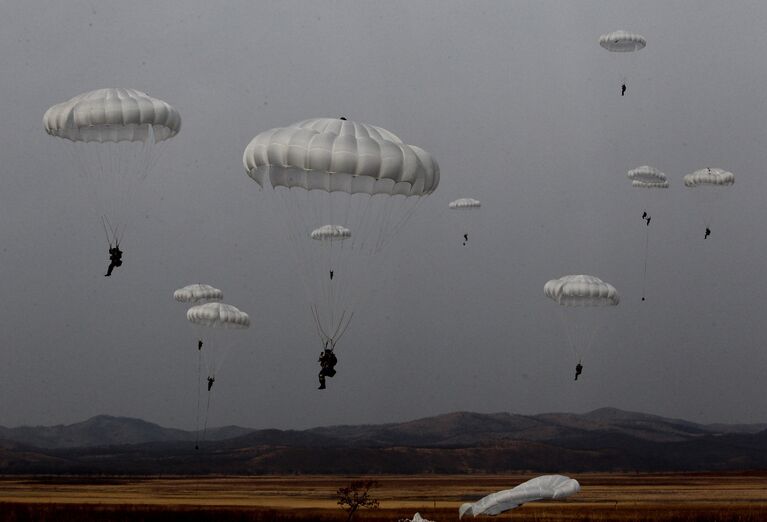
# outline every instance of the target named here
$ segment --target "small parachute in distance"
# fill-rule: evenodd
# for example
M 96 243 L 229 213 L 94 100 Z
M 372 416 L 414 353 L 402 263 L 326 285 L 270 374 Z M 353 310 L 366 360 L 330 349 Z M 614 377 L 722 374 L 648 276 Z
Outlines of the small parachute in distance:
M 479 200 L 472 198 L 459 198 L 449 203 L 449 208 L 451 209 L 465 211 L 481 208 L 481 203 Z M 462 246 L 466 246 L 468 242 L 471 231 L 471 226 L 470 219 L 466 218 L 465 217 L 463 225 L 464 229 L 463 240 Z
M 243 329 L 249 327 L 250 323 L 248 314 L 231 305 L 217 302 L 212 302 L 194 306 L 187 311 L 187 318 L 191 323 L 212 328 L 231 329 Z
M 719 187 L 730 186 L 734 184 L 735 178 L 733 173 L 719 168 L 704 168 L 684 176 L 683 180 L 686 187 L 691 188 L 702 186 L 708 186 Z
M 563 306 L 572 307 L 614 306 L 620 303 L 620 297 L 615 287 L 594 276 L 586 275 L 568 275 L 557 279 L 549 280 L 544 287 L 544 292 L 546 296 Z
M 668 188 L 669 184 L 666 175 L 656 168 L 645 165 L 628 171 L 627 176 L 632 182 L 632 187 L 641 188 Z
M 622 30 L 604 34 L 600 36 L 599 41 L 600 46 L 610 52 L 622 53 L 626 53 L 638 51 L 642 49 L 646 46 L 646 41 L 645 37 L 639 34 L 629 32 Z M 624 76 L 621 87 L 621 97 L 625 96 L 627 89 L 627 82 Z
M 646 45 L 646 38 L 640 34 L 628 32 L 623 29 L 600 35 L 599 42 L 600 46 L 611 52 L 633 52 L 643 49 Z
M 459 509 L 459 519 L 466 515 L 471 515 L 475 517 L 479 515 L 496 515 L 520 506 L 524 503 L 547 499 L 557 500 L 566 498 L 580 491 L 580 485 L 577 480 L 561 475 L 547 475 L 534 478 L 511 489 L 500 491 L 486 496 L 476 502 L 462 504 Z
M 351 238 L 351 230 L 340 225 L 325 225 L 312 231 L 310 234 L 311 239 L 322 241 L 336 241 L 345 240 Z
M 478 200 L 471 198 L 461 198 L 453 201 L 449 203 L 449 209 L 461 209 L 480 208 L 482 203 Z
M 198 284 L 191 284 L 178 289 L 173 294 L 174 299 L 179 302 L 195 304 L 212 301 L 221 301 L 224 296 L 221 290 L 206 284 L 196 283 Z

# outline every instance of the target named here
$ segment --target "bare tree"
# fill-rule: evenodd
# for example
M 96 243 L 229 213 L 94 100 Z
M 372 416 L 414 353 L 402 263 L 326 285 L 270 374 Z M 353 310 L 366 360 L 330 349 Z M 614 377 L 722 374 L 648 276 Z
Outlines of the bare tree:
M 358 480 L 351 482 L 349 486 L 339 488 L 336 493 L 338 497 L 337 504 L 344 510 L 348 512 L 347 522 L 351 522 L 355 513 L 359 508 L 376 509 L 379 507 L 379 500 L 375 498 L 370 494 L 370 490 L 379 485 L 377 481 L 373 480 Z

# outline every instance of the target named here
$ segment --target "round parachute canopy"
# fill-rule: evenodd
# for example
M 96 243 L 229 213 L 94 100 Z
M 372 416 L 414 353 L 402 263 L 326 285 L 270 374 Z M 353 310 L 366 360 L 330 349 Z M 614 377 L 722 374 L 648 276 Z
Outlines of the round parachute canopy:
M 315 240 L 322 241 L 336 241 L 345 240 L 351 238 L 351 230 L 340 225 L 325 225 L 312 231 L 310 237 Z
M 403 143 L 396 135 L 380 127 L 333 118 L 308 119 L 286 127 L 272 129 L 256 135 L 246 148 L 242 159 L 248 175 L 260 185 L 282 186 L 334 192 L 420 196 L 429 194 L 435 190 L 439 182 L 439 167 L 433 157 L 421 148 Z
M 669 184 L 665 174 L 656 168 L 648 166 L 641 166 L 639 167 L 628 171 L 627 176 L 632 182 L 632 187 L 643 188 L 668 188 Z
M 646 39 L 641 35 L 636 33 L 632 33 L 622 30 L 604 34 L 600 36 L 599 41 L 600 46 L 611 52 L 631 52 L 643 49 L 646 45 Z
M 231 305 L 215 302 L 213 303 L 208 303 L 192 307 L 187 312 L 187 318 L 191 323 L 208 327 L 230 329 L 239 329 L 248 328 L 250 324 L 249 315 Z
M 196 303 L 208 301 L 219 301 L 223 299 L 223 291 L 206 284 L 191 284 L 179 289 L 174 292 L 173 296 L 176 301 L 187 303 Z
M 449 203 L 449 209 L 461 209 L 480 208 L 482 203 L 478 200 L 471 198 L 461 198 L 453 201 Z
M 465 503 L 459 507 L 459 519 L 466 515 L 471 515 L 475 517 L 479 515 L 497 515 L 503 512 L 516 508 L 524 503 L 547 499 L 557 500 L 566 498 L 580 491 L 580 485 L 577 480 L 561 475 L 545 475 L 530 480 L 510 489 L 493 493 L 474 503 Z
M 705 168 L 696 171 L 690 174 L 685 175 L 683 179 L 685 186 L 690 188 L 698 186 L 729 186 L 734 184 L 735 179 L 733 173 L 717 168 Z
M 577 307 L 612 306 L 619 304 L 620 300 L 618 292 L 611 284 L 604 282 L 597 277 L 588 275 L 568 275 L 547 282 L 544 287 L 544 294 L 562 306 Z
M 152 97 L 141 91 L 124 88 L 104 88 L 81 94 L 65 102 L 54 105 L 47 110 L 43 119 L 45 129 L 48 134 L 74 141 L 92 142 L 147 141 L 151 133 L 155 143 L 174 137 L 180 131 L 181 121 L 179 112 L 168 103 Z

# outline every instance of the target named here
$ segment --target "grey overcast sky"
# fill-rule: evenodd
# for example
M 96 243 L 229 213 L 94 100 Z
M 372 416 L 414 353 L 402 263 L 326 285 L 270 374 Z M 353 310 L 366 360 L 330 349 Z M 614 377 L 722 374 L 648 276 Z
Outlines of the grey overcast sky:
M 251 314 L 252 327 L 236 339 L 214 389 L 210 425 L 293 428 L 330 424 L 391 422 L 459 410 L 516 412 L 585 411 L 606 405 L 705 422 L 766 422 L 765 219 L 767 3 L 696 1 L 228 1 L 4 1 L 0 2 L 0 187 L 1 271 L 0 425 L 71 423 L 101 413 L 139 417 L 168 426 L 194 428 L 197 360 L 183 306 L 171 299 L 174 288 L 202 281 L 224 289 L 226 300 Z M 391 245 L 380 277 L 368 281 L 352 327 L 340 344 L 338 373 L 324 393 L 316 391 L 318 347 L 300 280 L 269 191 L 260 192 L 241 167 L 242 150 L 255 133 L 308 118 L 342 116 L 383 127 L 431 152 L 441 164 L 442 181 Z M 174 105 L 183 117 L 182 129 L 139 189 L 135 202 L 143 215 L 130 225 L 124 266 L 109 280 L 102 276 L 108 256 L 93 203 L 64 144 L 44 132 L 40 119 L 49 106 L 91 89 L 118 86 L 137 88 Z M 547 279 L 575 273 L 594 274 L 618 287 L 622 304 L 599 317 L 602 326 L 580 381 L 572 382 L 573 362 L 557 307 L 541 291 Z M 640 303 L 644 239 L 641 194 L 629 187 L 626 170 L 650 163 L 668 174 L 673 187 L 647 200 L 653 216 L 646 303 Z M 708 165 L 734 171 L 737 183 L 711 207 L 681 183 L 683 175 Z M 460 230 L 446 203 L 464 195 L 483 201 L 468 248 L 460 247 Z M 608 53 L 598 45 L 599 35 L 619 28 L 644 34 L 648 47 L 631 55 Z M 714 234 L 703 242 L 703 220 L 708 212 Z M 618 93 L 624 77 L 629 87 L 625 98 Z

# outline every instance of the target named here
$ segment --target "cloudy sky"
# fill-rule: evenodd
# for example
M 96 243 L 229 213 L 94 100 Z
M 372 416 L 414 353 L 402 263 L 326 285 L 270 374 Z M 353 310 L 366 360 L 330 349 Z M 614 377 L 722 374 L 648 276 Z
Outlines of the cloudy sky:
M 226 300 L 251 314 L 251 329 L 236 336 L 213 391 L 210 425 L 293 428 L 329 424 L 397 421 L 453 411 L 578 412 L 610 406 L 705 422 L 767 422 L 764 256 L 767 251 L 765 208 L 767 3 L 753 2 L 385 1 L 134 1 L 3 1 L 0 22 L 0 152 L 0 238 L 2 348 L 0 352 L 0 425 L 71 423 L 101 413 L 139 417 L 168 426 L 194 429 L 198 363 L 184 307 L 170 297 L 176 287 L 204 281 L 225 290 Z M 434 154 L 442 168 L 442 181 L 390 246 L 376 277 L 366 280 L 353 325 L 339 345 L 339 372 L 324 393 L 316 390 L 318 342 L 315 337 L 306 298 L 272 192 L 260 192 L 241 167 L 242 150 L 256 133 L 308 118 L 339 115 L 386 128 Z M 47 107 L 90 89 L 119 86 L 137 88 L 176 106 L 184 123 L 136 194 L 123 265 L 110 280 L 102 277 L 108 258 L 96 204 L 63 140 L 47 136 L 40 122 Z M 580 381 L 572 381 L 574 361 L 557 305 L 542 295 L 546 280 L 572 273 L 594 274 L 618 287 L 622 304 L 597 316 L 598 330 Z M 713 201 L 682 186 L 682 175 L 710 165 L 735 172 L 737 183 Z M 666 172 L 673 186 L 664 193 L 643 194 L 630 188 L 625 171 L 648 163 Z M 634 54 L 608 53 L 597 44 L 599 35 L 619 28 L 644 34 L 648 47 Z M 461 247 L 462 225 L 446 203 L 464 195 L 482 200 L 468 248 Z M 646 302 L 641 302 L 645 229 L 639 215 L 646 206 L 652 213 Z M 703 241 L 704 222 L 711 223 L 712 237 Z

